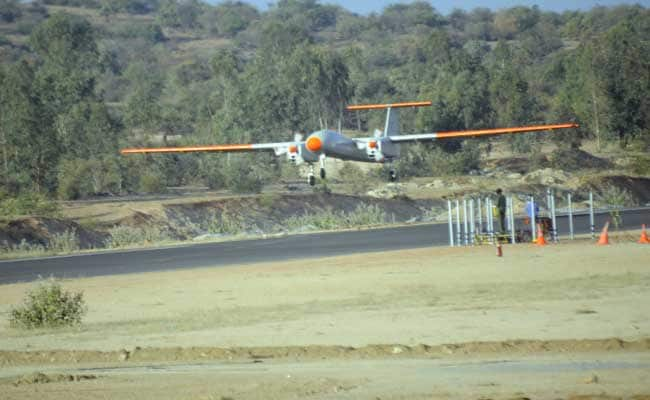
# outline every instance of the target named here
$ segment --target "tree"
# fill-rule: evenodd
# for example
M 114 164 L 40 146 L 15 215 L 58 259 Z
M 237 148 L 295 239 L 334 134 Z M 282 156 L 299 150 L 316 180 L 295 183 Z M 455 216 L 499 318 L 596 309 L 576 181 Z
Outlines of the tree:
M 22 11 L 20 7 L 20 3 L 19 0 L 0 0 L 0 19 L 5 22 L 9 23 L 13 22 L 22 15 Z
M 626 21 L 617 25 L 605 33 L 602 38 L 594 43 L 596 71 L 597 78 L 602 81 L 608 105 L 607 126 L 617 135 L 621 147 L 625 147 L 630 138 L 647 129 L 650 122 L 650 101 L 647 96 L 650 91 L 650 45 L 641 32 L 634 26 Z
M 41 61 L 36 72 L 36 87 L 43 99 L 43 103 L 55 114 L 66 111 L 73 105 L 85 99 L 94 97 L 95 82 L 100 70 L 100 59 L 94 30 L 88 21 L 80 17 L 60 13 L 54 15 L 38 26 L 30 36 L 29 42 Z
M 3 161 L 10 175 L 19 180 L 18 185 L 23 189 L 44 192 L 53 190 L 56 186 L 56 165 L 60 156 L 60 145 L 56 138 L 56 132 L 51 128 L 54 124 L 54 115 L 49 112 L 34 86 L 36 72 L 31 64 L 25 61 L 21 61 L 8 68 L 2 81 L 3 100 L 0 104 L 0 124 L 3 130 L 3 138 L 8 150 Z

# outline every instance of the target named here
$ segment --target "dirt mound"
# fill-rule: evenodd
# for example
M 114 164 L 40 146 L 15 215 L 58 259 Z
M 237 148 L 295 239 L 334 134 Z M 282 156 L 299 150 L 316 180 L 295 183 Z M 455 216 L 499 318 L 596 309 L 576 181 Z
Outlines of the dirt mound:
M 391 199 L 386 199 L 323 193 L 301 194 L 264 195 L 222 199 L 204 202 L 165 205 L 163 209 L 169 224 L 168 228 L 180 235 L 184 232 L 189 232 L 193 234 L 201 234 L 200 229 L 205 228 L 205 224 L 213 220 L 226 218 L 242 226 L 245 231 L 252 233 L 271 233 L 286 230 L 286 219 L 296 217 L 328 211 L 334 211 L 338 213 L 353 213 L 361 206 L 375 206 L 385 213 L 388 222 L 400 222 L 415 221 L 422 217 L 425 212 L 430 209 L 435 202 L 431 201 L 412 200 L 404 197 Z
M 196 347 L 146 348 L 136 347 L 130 351 L 124 350 L 103 352 L 87 350 L 69 351 L 0 351 L 0 366 L 15 366 L 19 365 L 91 362 L 156 362 L 210 360 L 238 360 L 251 359 L 261 361 L 268 359 L 312 360 L 333 359 L 374 359 L 390 357 L 401 358 L 409 358 L 480 354 L 517 354 L 613 352 L 623 351 L 646 352 L 650 350 L 650 339 L 642 339 L 634 341 L 625 341 L 618 338 L 605 339 L 563 340 L 517 340 L 486 342 L 473 342 L 430 346 L 425 344 L 414 345 L 392 344 L 367 345 L 362 347 L 314 345 L 308 346 L 246 347 L 221 348 L 217 347 Z
M 632 204 L 625 205 L 645 205 L 650 203 L 650 178 L 638 177 L 634 177 L 615 175 L 617 176 L 604 176 L 591 178 L 587 182 L 580 186 L 578 190 L 587 193 L 591 190 L 597 197 L 606 198 L 613 188 L 626 192 L 630 195 L 628 201 Z
M 606 159 L 595 156 L 583 150 L 569 149 L 559 149 L 547 156 L 543 154 L 534 154 L 530 157 L 511 157 L 499 159 L 486 163 L 487 167 L 495 172 L 526 174 L 539 169 L 550 168 L 571 172 L 581 169 L 596 169 L 605 170 L 610 168 L 614 165 Z
M 5 248 L 10 248 L 18 245 L 23 241 L 33 245 L 39 245 L 47 248 L 51 243 L 54 235 L 60 235 L 69 232 L 74 232 L 78 238 L 80 249 L 102 248 L 109 234 L 107 234 L 87 229 L 72 221 L 64 219 L 40 217 L 28 217 L 10 221 L 7 225 L 0 227 L 0 249 Z
M 126 226 L 137 227 L 145 225 L 151 225 L 156 224 L 156 219 L 154 216 L 138 211 L 134 211 L 132 214 L 119 220 L 116 225 Z
M 531 169 L 531 162 L 530 158 L 524 157 L 508 157 L 510 158 L 505 158 L 494 160 L 494 162 L 487 164 L 490 168 L 497 172 L 510 173 L 517 173 L 524 174 L 528 173 Z M 540 158 L 538 167 L 548 167 L 548 160 L 544 156 L 542 160 Z
M 585 151 L 577 149 L 560 149 L 553 152 L 550 156 L 550 165 L 554 168 L 562 169 L 568 171 L 574 171 L 578 169 L 594 169 L 605 170 L 610 168 L 614 165 L 609 161 L 603 158 L 597 157 Z
M 41 384 L 57 382 L 76 382 L 88 380 L 93 380 L 98 378 L 94 375 L 79 375 L 57 374 L 52 374 L 48 375 L 40 372 L 35 372 L 37 373 L 28 374 L 21 377 L 12 383 L 16 386 L 30 384 Z

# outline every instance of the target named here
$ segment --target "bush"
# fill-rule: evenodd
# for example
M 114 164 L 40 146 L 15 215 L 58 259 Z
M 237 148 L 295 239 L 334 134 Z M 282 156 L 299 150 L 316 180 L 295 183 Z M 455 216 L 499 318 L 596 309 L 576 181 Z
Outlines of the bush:
M 374 205 L 359 204 L 355 210 L 349 213 L 343 212 L 336 212 L 330 209 L 320 211 L 314 214 L 307 214 L 300 216 L 290 218 L 286 221 L 286 225 L 289 230 L 330 230 L 342 228 L 348 228 L 381 224 L 385 222 L 386 218 L 385 212 L 379 207 Z
M 163 242 L 171 239 L 171 237 L 165 232 L 156 227 L 145 227 L 117 226 L 109 230 L 111 236 L 106 243 L 107 247 L 111 248 L 126 247 L 135 245 L 139 245 Z
M 50 200 L 42 194 L 29 192 L 20 194 L 16 197 L 12 197 L 0 191 L 0 215 L 8 217 L 13 216 L 29 215 L 50 216 L 56 216 L 60 210 L 58 204 Z
M 462 146 L 452 152 L 444 150 L 441 146 L 431 144 L 427 145 L 423 144 L 414 145 L 409 147 L 404 155 L 396 164 L 399 171 L 402 176 L 440 176 L 466 174 L 473 170 L 480 169 L 480 148 L 476 141 L 467 140 L 462 142 Z
M 650 156 L 644 155 L 638 155 L 636 156 L 631 156 L 629 161 L 628 168 L 632 173 L 645 176 L 650 176 Z
M 611 207 L 620 208 L 634 205 L 634 200 L 632 196 L 628 190 L 623 188 L 618 187 L 613 185 L 608 185 L 603 188 L 601 194 L 599 196 L 602 202 Z
M 120 191 L 121 182 L 121 178 L 118 164 L 110 158 L 98 159 L 76 159 L 64 160 L 59 164 L 58 183 L 57 193 L 60 199 L 65 200 L 73 200 L 88 197 L 92 195 L 108 193 L 115 193 Z
M 28 293 L 23 305 L 13 308 L 10 312 L 9 320 L 12 327 L 29 329 L 45 327 L 59 327 L 80 324 L 82 317 L 86 311 L 86 306 L 84 301 L 82 292 L 72 293 L 68 291 L 64 291 L 59 283 L 54 280 L 48 280 L 41 283 L 33 290 Z
M 207 231 L 212 234 L 222 234 L 235 235 L 246 231 L 247 227 L 247 224 L 243 217 L 236 214 L 231 214 L 227 211 L 223 211 L 219 217 L 215 214 L 210 219 L 207 227 Z
M 352 192 L 356 194 L 364 194 L 371 188 L 374 182 L 370 182 L 377 180 L 374 176 L 372 177 L 368 174 L 363 172 L 359 166 L 352 162 L 345 162 L 339 172 L 339 177 L 345 182 L 351 185 Z
M 160 174 L 155 173 L 151 172 L 147 172 L 140 177 L 139 186 L 139 191 L 145 193 L 162 193 L 166 191 L 166 183 L 164 177 Z
M 79 237 L 76 233 L 76 230 L 72 229 L 59 234 L 53 234 L 49 241 L 48 250 L 64 253 L 69 253 L 80 249 Z

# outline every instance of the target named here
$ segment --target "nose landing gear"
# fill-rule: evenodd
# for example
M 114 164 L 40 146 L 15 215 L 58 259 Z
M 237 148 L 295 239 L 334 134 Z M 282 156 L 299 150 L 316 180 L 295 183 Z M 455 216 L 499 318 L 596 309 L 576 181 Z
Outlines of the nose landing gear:
M 314 174 L 314 169 L 313 165 L 310 164 L 310 171 L 308 174 L 308 183 L 310 186 L 314 186 L 316 182 L 316 180 Z

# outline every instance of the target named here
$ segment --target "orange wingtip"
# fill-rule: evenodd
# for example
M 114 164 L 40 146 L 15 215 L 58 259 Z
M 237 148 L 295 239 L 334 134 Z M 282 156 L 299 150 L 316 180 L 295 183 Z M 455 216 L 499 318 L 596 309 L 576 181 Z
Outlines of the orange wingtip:
M 153 148 L 131 148 L 123 149 L 119 152 L 122 154 L 135 154 L 158 153 L 178 153 L 201 152 L 228 152 L 249 151 L 253 150 L 253 145 L 249 144 L 235 144 L 231 145 L 213 145 L 199 146 L 177 147 Z
M 382 109 L 393 108 L 414 107 L 431 106 L 433 102 L 429 101 L 422 101 L 418 102 L 408 102 L 388 104 L 381 104 L 359 105 L 352 105 L 345 108 L 350 111 L 355 110 L 367 110 Z
M 469 137 L 487 135 L 493 135 L 515 133 L 529 132 L 549 130 L 573 128 L 578 128 L 580 124 L 574 123 L 563 123 L 565 124 L 542 125 L 528 126 L 504 128 L 460 131 L 456 131 L 438 132 L 438 139 L 457 137 Z

